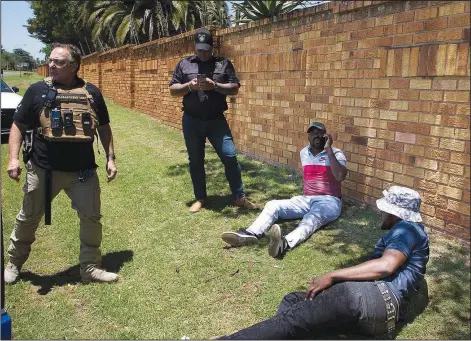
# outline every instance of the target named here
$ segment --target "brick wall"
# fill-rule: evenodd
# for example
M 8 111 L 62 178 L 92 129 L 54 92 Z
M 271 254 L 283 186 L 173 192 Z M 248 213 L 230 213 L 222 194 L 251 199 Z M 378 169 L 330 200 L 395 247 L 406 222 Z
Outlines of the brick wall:
M 348 160 L 349 173 L 342 190 L 346 197 L 373 205 L 384 189 L 396 184 L 416 188 L 423 197 L 422 213 L 426 226 L 470 242 L 470 195 L 470 125 L 469 83 L 470 69 L 470 4 L 466 1 L 353 1 L 345 5 L 340 2 L 333 2 L 242 26 L 221 30 L 212 29 L 217 38 L 216 50 L 233 61 L 242 85 L 238 96 L 229 99 L 228 118 L 239 150 L 258 159 L 300 169 L 299 150 L 307 144 L 305 128 L 311 120 L 323 121 L 335 137 L 335 146 L 344 150 Z M 184 56 L 191 55 L 193 50 L 192 32 L 137 46 L 129 46 L 84 58 L 82 76 L 100 86 L 107 97 L 119 103 L 146 113 L 175 128 L 180 128 L 181 100 L 169 96 L 168 83 L 176 63 Z

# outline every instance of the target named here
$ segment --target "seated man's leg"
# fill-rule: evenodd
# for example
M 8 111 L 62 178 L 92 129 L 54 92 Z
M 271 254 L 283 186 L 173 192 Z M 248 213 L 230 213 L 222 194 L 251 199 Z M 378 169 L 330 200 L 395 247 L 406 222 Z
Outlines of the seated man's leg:
M 290 248 L 292 248 L 304 241 L 321 227 L 336 219 L 340 216 L 342 208 L 342 201 L 338 198 L 331 196 L 316 196 L 311 198 L 311 204 L 309 212 L 304 216 L 297 228 L 287 235 L 285 238 Z
M 358 332 L 381 335 L 385 329 L 386 311 L 385 304 L 379 291 L 373 282 L 343 282 L 335 285 L 316 296 L 313 300 L 303 300 L 304 293 L 292 293 L 284 297 L 277 314 L 273 317 L 230 335 L 221 338 L 226 339 L 297 339 L 315 336 L 317 332 L 333 327 L 339 327 L 339 332 L 346 327 L 358 326 Z
M 279 219 L 297 219 L 302 217 L 310 211 L 309 198 L 302 196 L 296 196 L 290 199 L 269 201 L 265 206 L 262 212 L 255 221 L 251 224 L 249 228 L 245 230 L 243 229 L 237 232 L 227 232 L 223 233 L 222 238 L 224 241 L 233 246 L 239 246 L 251 244 L 255 242 L 264 235 L 271 225 Z

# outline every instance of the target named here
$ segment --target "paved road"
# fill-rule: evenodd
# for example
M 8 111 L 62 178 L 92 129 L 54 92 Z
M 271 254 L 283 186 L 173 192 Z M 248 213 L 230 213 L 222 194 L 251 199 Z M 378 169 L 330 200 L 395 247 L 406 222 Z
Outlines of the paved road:
M 19 75 L 20 73 L 19 71 L 8 71 L 4 70 L 3 72 L 3 76 L 15 75 Z M 21 71 L 21 75 L 22 74 L 26 73 L 24 72 L 31 73 L 33 72 L 31 71 Z
M 19 72 L 15 71 L 4 71 L 3 74 L 3 76 L 5 76 L 19 74 Z

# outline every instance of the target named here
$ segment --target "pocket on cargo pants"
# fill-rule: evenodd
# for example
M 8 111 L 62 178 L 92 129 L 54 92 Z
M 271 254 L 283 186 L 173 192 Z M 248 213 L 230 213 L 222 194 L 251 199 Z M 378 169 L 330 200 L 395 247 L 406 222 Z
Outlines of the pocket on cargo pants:
M 34 217 L 42 216 L 44 214 L 45 204 L 44 206 L 45 194 L 45 185 L 44 170 L 36 166 L 30 161 L 25 165 L 26 171 L 26 180 L 23 189 L 24 195 L 22 209 L 19 216 L 21 220 Z

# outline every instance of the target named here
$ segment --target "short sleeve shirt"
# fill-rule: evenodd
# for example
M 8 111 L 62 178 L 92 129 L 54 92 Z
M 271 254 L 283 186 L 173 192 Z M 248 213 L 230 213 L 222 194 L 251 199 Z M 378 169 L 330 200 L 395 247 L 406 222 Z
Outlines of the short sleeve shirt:
M 378 241 L 371 256 L 372 259 L 380 258 L 386 250 L 391 249 L 397 250 L 403 253 L 407 258 L 405 262 L 391 275 L 383 279 L 401 301 L 413 293 L 417 291 L 426 271 L 426 265 L 429 259 L 429 238 L 422 224 L 405 221 L 401 221 L 395 224 L 393 228 Z
M 328 155 L 325 150 L 315 156 L 311 152 L 311 148 L 309 145 L 300 151 L 300 157 L 303 169 L 304 181 L 304 195 L 308 196 L 321 195 L 329 195 L 341 198 L 341 182 L 335 179 L 332 173 Z M 339 163 L 344 166 L 346 165 L 346 160 L 345 156 L 341 150 L 332 147 L 332 150 Z
M 58 142 L 50 142 L 36 134 L 33 138 L 33 148 L 31 161 L 39 167 L 44 169 L 68 172 L 73 172 L 83 169 L 97 169 L 92 142 L 82 143 Z M 14 121 L 27 126 L 29 130 L 40 127 L 39 120 L 39 115 L 43 108 L 45 96 L 49 86 L 43 81 L 40 81 L 31 85 L 27 90 L 14 115 Z M 108 110 L 103 97 L 99 89 L 91 83 L 86 83 L 86 89 L 93 98 L 99 122 L 99 126 L 109 124 L 110 120 Z M 77 85 L 83 88 L 83 80 L 79 79 Z
M 177 65 L 175 69 L 171 80 L 169 86 L 176 84 L 184 84 L 196 78 L 198 74 L 205 74 L 207 78 L 222 84 L 233 83 L 241 84 L 236 75 L 234 67 L 230 60 L 224 57 L 214 57 L 207 62 L 203 62 L 195 55 L 181 60 Z M 205 96 L 201 96 L 196 89 L 184 96 L 182 102 L 183 106 L 182 110 L 187 113 L 193 116 L 210 117 L 215 117 L 220 115 L 228 109 L 226 98 L 227 96 L 213 90 L 209 91 L 204 91 Z

